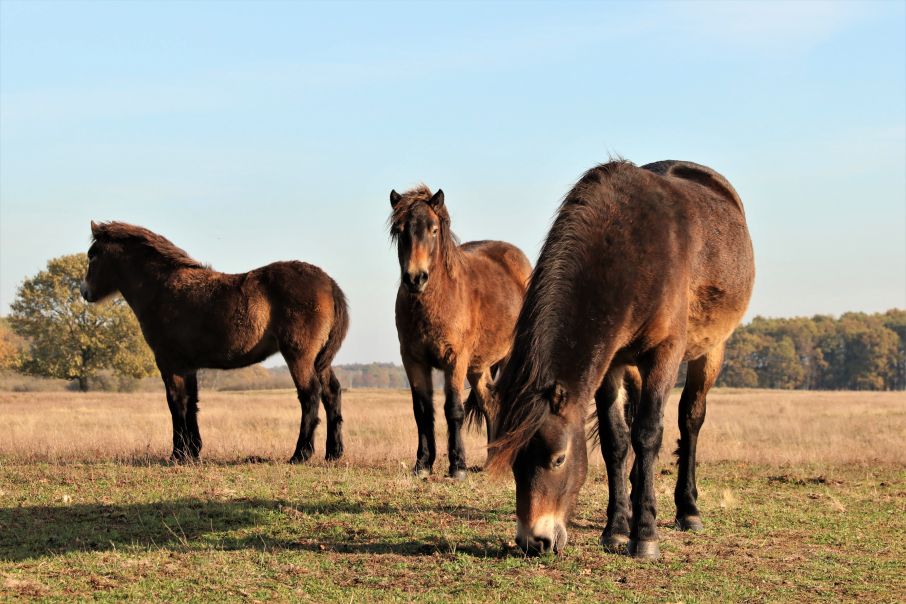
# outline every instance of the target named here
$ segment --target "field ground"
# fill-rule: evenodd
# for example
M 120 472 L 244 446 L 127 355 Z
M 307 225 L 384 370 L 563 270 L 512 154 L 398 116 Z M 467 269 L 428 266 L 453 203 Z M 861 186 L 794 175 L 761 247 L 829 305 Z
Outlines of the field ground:
M 0 599 L 200 600 L 369 601 L 712 601 L 906 601 L 906 447 L 906 394 L 716 391 L 711 398 L 701 442 L 700 499 L 707 531 L 696 536 L 671 529 L 674 470 L 669 453 L 677 434 L 672 403 L 658 487 L 663 558 L 658 563 L 642 563 L 603 552 L 597 545 L 606 503 L 606 484 L 599 453 L 592 453 L 593 464 L 563 557 L 524 558 L 514 546 L 513 485 L 474 473 L 462 484 L 438 476 L 423 484 L 409 476 L 415 440 L 409 400 L 403 391 L 346 392 L 347 458 L 335 465 L 318 460 L 304 468 L 285 464 L 297 435 L 298 409 L 291 392 L 203 393 L 201 422 L 205 463 L 179 467 L 167 465 L 169 419 L 162 396 L 58 393 L 0 394 Z M 482 436 L 469 435 L 470 464 L 483 463 Z M 438 443 L 444 444 L 442 411 L 438 423 Z M 442 473 L 447 463 L 442 457 L 435 468 Z

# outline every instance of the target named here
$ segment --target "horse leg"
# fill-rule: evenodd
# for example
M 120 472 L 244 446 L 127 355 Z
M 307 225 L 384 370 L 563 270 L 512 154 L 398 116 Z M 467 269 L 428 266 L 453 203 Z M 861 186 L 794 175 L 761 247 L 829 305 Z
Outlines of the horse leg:
M 306 462 L 314 452 L 314 434 L 318 421 L 318 405 L 321 395 L 321 383 L 319 378 L 315 373 L 313 355 L 297 355 L 283 353 L 295 384 L 302 412 L 299 437 L 293 454 L 289 462 L 294 464 Z
M 656 559 L 660 556 L 656 524 L 655 467 L 663 436 L 663 408 L 670 391 L 676 380 L 684 349 L 684 342 L 676 338 L 664 342 L 647 354 L 639 365 L 643 379 L 640 403 L 631 428 L 631 440 L 635 455 L 635 471 L 631 497 L 633 515 L 628 553 L 637 558 Z
M 342 432 L 342 425 L 343 421 L 341 409 L 341 385 L 332 368 L 329 368 L 320 375 L 321 391 L 321 397 L 327 418 L 326 460 L 331 461 L 340 459 L 344 451 Z
M 630 504 L 627 491 L 626 466 L 630 445 L 630 429 L 626 419 L 626 407 L 630 406 L 628 402 L 629 393 L 624 384 L 624 375 L 626 371 L 625 366 L 612 368 L 607 374 L 595 395 L 596 409 L 598 420 L 600 446 L 607 470 L 608 488 L 607 524 L 601 536 L 601 543 L 605 550 L 615 552 L 624 552 L 629 541 L 630 527 Z
M 186 391 L 187 402 L 186 407 L 186 430 L 188 441 L 189 453 L 193 459 L 197 461 L 200 457 L 200 452 L 202 448 L 202 441 L 198 424 L 198 404 L 199 398 L 198 391 L 197 372 L 192 372 L 184 376 Z
M 680 530 L 698 531 L 704 529 L 696 503 L 698 495 L 696 483 L 696 451 L 698 434 L 705 418 L 707 393 L 714 384 L 719 374 L 723 357 L 723 344 L 699 358 L 689 362 L 686 381 L 679 404 L 679 421 L 680 437 L 677 451 L 679 458 L 678 477 L 674 497 L 677 510 L 676 517 L 676 527 Z
M 414 473 L 417 477 L 425 479 L 432 473 L 436 454 L 434 423 L 433 385 L 430 366 L 403 356 L 403 362 L 411 388 L 414 415 L 418 432 L 418 443 Z
M 162 378 L 164 383 L 168 405 L 171 414 L 173 433 L 173 447 L 171 455 L 171 461 L 178 463 L 184 462 L 191 454 L 191 437 L 187 424 L 188 400 L 185 379 L 180 375 L 162 372 Z
M 466 361 L 460 361 L 451 367 L 445 370 L 445 404 L 444 408 L 447 425 L 449 467 L 448 476 L 457 480 L 464 480 L 467 476 L 467 469 L 465 455 L 465 449 L 462 436 L 462 430 L 465 417 L 465 410 L 462 398 L 462 391 L 467 371 Z M 468 355 L 462 355 L 461 358 L 468 359 Z

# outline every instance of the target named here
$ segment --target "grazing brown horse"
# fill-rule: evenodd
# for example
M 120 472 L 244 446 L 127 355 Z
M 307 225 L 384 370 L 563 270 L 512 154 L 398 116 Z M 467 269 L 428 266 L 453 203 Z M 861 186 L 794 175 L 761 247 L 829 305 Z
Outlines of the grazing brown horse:
M 313 454 L 319 399 L 323 402 L 328 421 L 326 458 L 339 459 L 343 452 L 341 402 L 341 387 L 330 365 L 348 331 L 348 315 L 345 297 L 338 285 L 318 267 L 298 261 L 277 262 L 243 274 L 222 274 L 196 261 L 165 238 L 146 229 L 118 222 L 91 224 L 93 242 L 88 252 L 89 266 L 80 291 L 87 302 L 97 302 L 119 291 L 135 313 L 147 343 L 153 352 L 163 380 L 173 423 L 173 460 L 198 459 L 202 444 L 197 421 L 198 388 L 196 374 L 200 368 L 232 369 L 257 363 L 280 351 L 294 380 L 302 410 L 300 433 L 291 462 L 303 462 Z
M 616 160 L 588 171 L 565 198 L 542 250 L 518 320 L 512 354 L 501 370 L 496 387 L 500 408 L 497 435 L 490 452 L 492 470 L 512 469 L 517 486 L 517 542 L 528 552 L 561 551 L 567 540 L 566 526 L 587 471 L 586 404 L 595 398 L 602 451 L 608 472 L 609 499 L 602 546 L 643 558 L 657 558 L 659 551 L 655 519 L 655 463 L 661 444 L 663 407 L 683 361 L 688 361 L 688 374 L 679 405 L 679 469 L 675 495 L 677 528 L 685 531 L 702 528 L 696 501 L 695 460 L 697 437 L 705 415 L 706 396 L 719 374 L 725 342 L 746 312 L 754 280 L 753 254 L 741 200 L 726 179 L 707 167 L 680 161 L 664 161 L 640 167 Z M 634 417 L 626 418 L 627 382 L 638 368 L 641 379 Z M 630 443 L 636 456 L 631 474 L 631 503 L 626 494 L 626 462 Z
M 411 387 L 415 419 L 419 433 L 415 474 L 425 479 L 432 471 L 436 455 L 431 368 L 443 369 L 445 380 L 445 414 L 448 431 L 449 475 L 458 480 L 466 477 L 465 451 L 462 439 L 462 425 L 467 414 L 473 419 L 484 416 L 490 438 L 493 411 L 488 393 L 492 370 L 510 351 L 512 333 L 531 269 L 528 259 L 517 247 L 500 241 L 477 241 L 460 245 L 452 232 L 442 190 L 433 193 L 422 185 L 402 194 L 391 190 L 390 199 L 393 210 L 390 220 L 391 236 L 397 246 L 401 275 L 395 312 L 402 359 Z M 464 407 L 462 393 L 466 378 L 473 387 Z

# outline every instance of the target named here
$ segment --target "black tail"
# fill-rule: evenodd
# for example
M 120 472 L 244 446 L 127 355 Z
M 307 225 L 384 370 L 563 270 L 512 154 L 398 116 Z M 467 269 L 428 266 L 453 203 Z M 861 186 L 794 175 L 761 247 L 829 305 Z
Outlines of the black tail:
M 329 369 L 347 334 L 349 325 L 348 305 L 345 295 L 338 285 L 331 280 L 333 291 L 334 319 L 326 343 L 315 359 L 315 367 L 318 375 Z
M 467 426 L 471 429 L 480 430 L 485 420 L 487 413 L 479 400 L 474 387 L 473 386 L 464 404 L 465 414 L 465 419 Z

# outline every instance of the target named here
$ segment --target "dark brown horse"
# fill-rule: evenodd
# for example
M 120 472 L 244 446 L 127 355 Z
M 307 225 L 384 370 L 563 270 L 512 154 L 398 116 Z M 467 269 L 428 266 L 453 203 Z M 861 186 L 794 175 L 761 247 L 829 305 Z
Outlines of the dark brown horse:
M 493 413 L 488 392 L 492 369 L 509 353 L 512 333 L 532 267 L 525 255 L 516 247 L 500 241 L 477 241 L 459 245 L 450 227 L 450 219 L 441 189 L 434 194 L 423 184 L 401 195 L 394 191 L 389 195 L 393 211 L 390 221 L 391 235 L 397 246 L 402 279 L 396 299 L 396 322 L 402 358 L 411 387 L 414 411 L 419 436 L 415 474 L 426 478 L 432 471 L 436 455 L 431 368 L 443 369 L 445 380 L 445 414 L 448 431 L 449 475 L 460 480 L 466 477 L 465 449 L 462 440 L 462 425 L 467 414 L 474 419 L 483 415 L 489 434 Z M 464 407 L 462 393 L 466 378 L 473 387 Z
M 202 368 L 232 369 L 257 363 L 280 351 L 294 380 L 302 408 L 300 434 L 291 462 L 305 462 L 313 452 L 319 400 L 323 402 L 328 422 L 326 458 L 339 459 L 343 452 L 341 402 L 341 387 L 330 365 L 349 329 L 346 298 L 336 283 L 319 268 L 299 261 L 279 262 L 242 274 L 223 274 L 199 263 L 165 238 L 146 229 L 118 222 L 91 224 L 93 242 L 88 252 L 89 264 L 81 293 L 88 302 L 97 302 L 119 291 L 136 315 L 145 338 L 155 356 L 165 387 L 173 425 L 173 461 L 198 458 L 202 445 L 197 419 L 198 390 L 196 372 Z
M 664 161 L 640 167 L 617 160 L 588 171 L 565 198 L 539 257 L 517 325 L 513 350 L 497 381 L 500 410 L 497 437 L 491 448 L 491 470 L 512 468 L 517 488 L 517 541 L 528 552 L 560 551 L 566 542 L 566 526 L 587 472 L 586 404 L 595 398 L 601 446 L 608 473 L 609 499 L 602 545 L 643 558 L 657 558 L 659 551 L 655 519 L 655 463 L 661 444 L 663 407 L 683 361 L 688 361 L 688 375 L 679 405 L 679 469 L 675 495 L 677 527 L 684 531 L 702 528 L 696 501 L 695 456 L 698 433 L 705 416 L 706 395 L 719 374 L 725 342 L 743 316 L 751 294 L 754 277 L 753 252 L 740 199 L 728 181 L 709 168 L 688 162 Z M 626 383 L 637 368 L 641 376 L 640 395 L 628 423 L 624 409 L 628 397 Z M 630 443 L 634 452 L 631 500 L 626 495 L 626 462 Z

